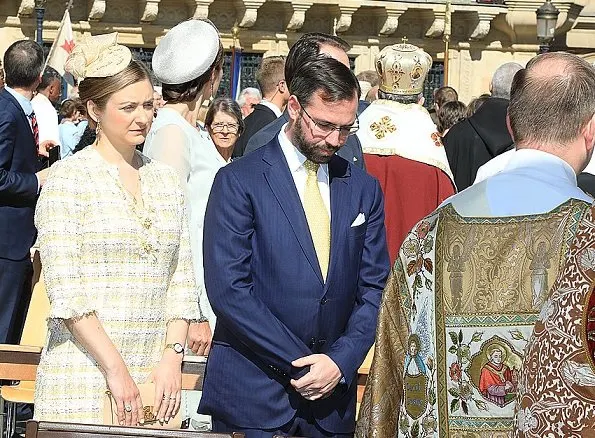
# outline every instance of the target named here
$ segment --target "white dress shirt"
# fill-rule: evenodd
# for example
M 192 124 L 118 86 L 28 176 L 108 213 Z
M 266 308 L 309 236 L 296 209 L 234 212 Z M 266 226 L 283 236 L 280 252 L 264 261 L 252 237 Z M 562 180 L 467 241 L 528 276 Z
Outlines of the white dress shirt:
M 474 185 L 490 177 L 495 175 L 505 169 L 512 156 L 515 152 L 515 149 L 512 149 L 501 154 L 493 158 L 483 165 L 479 167 L 475 178 Z
M 457 212 L 463 216 L 470 217 L 504 217 L 530 215 L 547 213 L 572 198 L 592 203 L 594 199 L 582 191 L 577 185 L 576 174 L 569 164 L 556 156 L 545 152 L 532 149 L 520 149 L 511 154 L 509 160 L 504 169 L 495 175 L 470 187 L 446 200 L 443 204 L 451 203 Z
M 21 107 L 24 113 L 27 117 L 27 119 L 32 130 L 31 112 L 33 112 L 33 108 L 30 100 L 25 97 L 17 92 L 13 89 L 5 85 L 5 90 L 15 98 Z
M 301 201 L 303 207 L 304 201 L 305 186 L 307 178 L 307 172 L 303 164 L 307 159 L 291 142 L 287 136 L 285 130 L 288 124 L 284 124 L 278 136 L 278 139 L 283 153 L 286 159 Z M 317 179 L 320 192 L 324 203 L 330 218 L 331 217 L 330 198 L 330 192 L 328 166 L 327 164 L 321 164 L 318 170 Z
M 265 99 L 260 100 L 260 104 L 272 110 L 277 118 L 281 116 L 282 114 L 282 112 L 276 105 Z
M 50 101 L 45 95 L 38 93 L 31 101 L 36 117 L 39 129 L 39 143 L 49 140 L 53 141 L 56 144 L 60 144 L 60 139 L 58 119 L 57 111 L 56 110 Z

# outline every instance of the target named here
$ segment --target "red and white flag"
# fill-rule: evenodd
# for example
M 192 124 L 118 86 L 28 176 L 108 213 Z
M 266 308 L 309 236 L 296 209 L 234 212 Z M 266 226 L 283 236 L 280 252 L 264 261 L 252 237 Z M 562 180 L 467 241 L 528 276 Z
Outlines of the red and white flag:
M 73 77 L 69 74 L 65 75 L 65 71 L 64 68 L 67 57 L 71 53 L 75 46 L 75 45 L 69 11 L 66 10 L 59 29 L 58 34 L 51 48 L 45 65 L 53 68 L 61 74 L 67 82 L 71 83 Z

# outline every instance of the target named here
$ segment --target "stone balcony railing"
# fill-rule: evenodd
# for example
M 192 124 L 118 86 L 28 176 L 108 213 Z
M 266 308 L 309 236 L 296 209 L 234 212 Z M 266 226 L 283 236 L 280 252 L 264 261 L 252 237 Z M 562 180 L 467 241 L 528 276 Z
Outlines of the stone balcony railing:
M 119 26 L 132 27 L 155 25 L 155 30 L 168 28 L 178 22 L 191 17 L 212 19 L 225 35 L 236 22 L 245 33 L 252 29 L 269 30 L 271 34 L 312 31 L 333 31 L 340 35 L 366 35 L 370 37 L 396 37 L 407 34 L 411 39 L 422 38 L 441 39 L 445 29 L 445 0 L 413 0 L 401 1 L 379 0 L 122 0 L 115 1 L 99 0 L 87 0 L 86 6 L 76 2 L 71 15 L 81 31 Z M 544 0 L 506 0 L 506 4 L 501 4 L 501 0 L 452 0 L 452 35 L 460 41 L 481 41 L 494 29 L 505 35 L 512 44 L 526 44 L 535 42 L 535 11 Z M 572 29 L 585 4 L 592 0 L 557 0 L 553 2 L 560 11 L 556 33 L 564 33 Z M 59 21 L 64 9 L 64 0 L 47 0 L 46 5 L 46 18 L 49 30 L 53 28 L 52 20 Z M 18 18 L 34 17 L 35 0 L 15 0 L 18 5 Z

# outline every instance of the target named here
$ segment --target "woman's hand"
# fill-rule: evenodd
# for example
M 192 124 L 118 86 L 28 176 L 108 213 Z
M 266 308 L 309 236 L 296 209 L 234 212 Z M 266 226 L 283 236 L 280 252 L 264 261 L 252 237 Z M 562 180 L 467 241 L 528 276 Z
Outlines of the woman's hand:
M 188 346 L 194 353 L 200 356 L 208 356 L 210 350 L 212 338 L 212 332 L 208 322 L 202 322 L 200 323 L 191 323 L 188 332 Z
M 176 415 L 180 407 L 181 399 L 181 382 L 182 378 L 181 369 L 182 355 L 177 353 L 173 349 L 169 348 L 164 351 L 163 357 L 160 362 L 149 376 L 148 381 L 155 383 L 155 397 L 153 413 L 161 423 L 167 422 Z
M 143 408 L 139 390 L 135 383 L 131 377 L 124 363 L 112 370 L 106 372 L 106 379 L 108 387 L 116 403 L 118 422 L 120 425 L 131 426 L 135 426 L 144 421 Z

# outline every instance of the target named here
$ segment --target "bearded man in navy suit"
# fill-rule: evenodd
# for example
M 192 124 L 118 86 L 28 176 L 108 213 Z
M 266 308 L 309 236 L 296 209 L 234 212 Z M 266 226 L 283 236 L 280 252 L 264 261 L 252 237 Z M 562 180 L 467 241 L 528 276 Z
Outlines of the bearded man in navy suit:
M 286 59 L 284 77 L 288 85 L 304 63 L 320 55 L 331 57 L 349 67 L 350 63 L 347 52 L 350 48 L 349 44 L 339 37 L 321 33 L 306 33 L 299 38 L 291 48 Z M 242 152 L 246 155 L 269 143 L 278 133 L 281 128 L 288 120 L 287 110 L 282 115 L 251 136 Z M 338 150 L 337 154 L 356 166 L 365 169 L 362 147 L 356 135 L 348 137 L 342 147 Z
M 213 185 L 206 212 L 204 245 L 206 291 L 218 319 L 208 360 L 199 412 L 212 415 L 214 432 L 243 431 L 248 438 L 271 437 L 276 434 L 310 437 L 351 437 L 355 426 L 357 371 L 373 342 L 380 299 L 389 270 L 384 226 L 383 197 L 378 181 L 335 153 L 358 128 L 356 113 L 360 89 L 357 79 L 343 63 L 326 56 L 319 56 L 299 67 L 289 86 L 291 95 L 287 109 L 289 120 L 268 144 L 220 170 Z
M 35 42 L 27 40 L 16 42 L 9 47 L 4 56 L 5 86 L 0 93 L 0 343 L 18 343 L 31 294 L 32 265 L 30 258 L 30 249 L 37 237 L 33 219 L 38 193 L 46 178 L 47 170 L 39 171 L 40 165 L 38 154 L 47 155 L 48 142 L 40 145 L 36 136 L 36 119 L 30 101 L 40 81 L 44 62 L 42 48 Z

